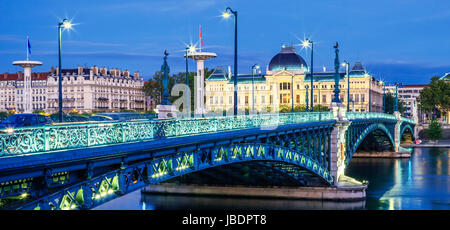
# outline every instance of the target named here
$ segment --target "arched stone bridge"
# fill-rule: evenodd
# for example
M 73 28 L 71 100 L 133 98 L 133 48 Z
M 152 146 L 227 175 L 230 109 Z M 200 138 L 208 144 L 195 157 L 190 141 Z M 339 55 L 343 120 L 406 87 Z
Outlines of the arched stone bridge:
M 401 150 L 400 141 L 404 132 L 409 132 L 413 134 L 415 123 L 411 120 L 395 115 L 375 113 L 347 113 L 337 110 L 333 112 L 308 112 L 205 118 L 137 121 L 105 123 L 94 123 L 11 129 L 0 130 L 0 196 L 2 208 L 27 209 L 90 209 L 107 201 L 136 190 L 148 185 L 170 180 L 174 180 L 198 173 L 209 172 L 196 177 L 208 176 L 215 180 L 221 180 L 221 176 L 213 174 L 219 171 L 226 171 L 227 177 L 236 177 L 234 169 L 249 166 L 248 176 L 242 179 L 243 183 L 253 183 L 255 178 L 260 178 L 273 184 L 316 185 L 337 186 L 346 166 L 359 146 L 368 138 L 374 138 L 379 146 L 395 151 Z

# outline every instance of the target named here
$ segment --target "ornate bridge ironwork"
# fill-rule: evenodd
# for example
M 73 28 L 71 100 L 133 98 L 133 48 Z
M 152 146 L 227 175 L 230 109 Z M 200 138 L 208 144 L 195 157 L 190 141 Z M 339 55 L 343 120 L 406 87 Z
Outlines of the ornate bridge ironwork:
M 268 114 L 245 116 L 122 122 L 66 125 L 31 128 L 21 128 L 13 130 L 1 130 L 0 183 L 0 199 L 13 197 L 26 199 L 4 206 L 9 208 L 30 209 L 88 209 L 149 184 L 154 184 L 184 175 L 224 165 L 251 162 L 280 162 L 269 166 L 290 177 L 303 181 L 314 177 L 324 185 L 334 186 L 337 181 L 336 167 L 340 167 L 336 157 L 341 150 L 345 155 L 345 164 L 349 164 L 353 154 L 368 134 L 377 130 L 383 132 L 395 148 L 399 147 L 399 135 L 409 129 L 413 133 L 414 121 L 386 114 L 366 113 L 346 113 L 344 144 L 338 148 L 340 134 L 336 132 L 335 127 L 340 121 L 331 111 L 321 113 L 300 113 Z

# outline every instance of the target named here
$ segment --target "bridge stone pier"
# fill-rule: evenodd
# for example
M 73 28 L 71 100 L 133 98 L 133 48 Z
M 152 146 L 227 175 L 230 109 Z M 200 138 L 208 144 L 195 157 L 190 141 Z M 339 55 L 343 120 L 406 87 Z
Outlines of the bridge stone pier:
M 341 175 L 344 175 L 345 165 L 345 151 L 346 153 L 345 144 L 345 134 L 351 122 L 345 117 L 346 107 L 340 104 L 333 102 L 329 109 L 333 112 L 333 117 L 336 121 L 334 128 L 331 134 L 331 172 L 330 172 L 334 179 L 334 184 L 339 186 L 339 179 Z
M 334 185 L 339 186 L 341 175 L 347 181 L 352 179 L 344 175 L 345 169 L 352 155 L 356 150 L 355 148 L 351 149 L 349 144 L 345 144 L 352 138 L 348 137 L 349 129 L 351 127 L 352 121 L 347 118 L 346 113 L 346 107 L 341 104 L 333 102 L 330 109 L 336 122 L 333 129 L 330 142 L 331 146 L 331 163 L 330 172 L 334 180 Z M 395 112 L 394 114 L 395 120 L 390 121 L 394 124 L 392 135 L 393 133 L 393 147 L 392 152 L 398 153 L 406 150 L 401 148 L 400 144 L 402 135 L 406 128 L 411 127 L 405 125 L 399 112 Z M 360 140 L 367 136 L 360 136 L 361 128 L 357 135 L 360 135 L 359 141 Z M 361 131 L 364 133 L 368 133 L 371 131 Z M 410 130 L 413 134 L 414 134 L 414 130 Z M 357 181 L 351 180 L 355 183 Z
M 345 169 L 350 163 L 354 153 L 364 145 L 392 151 L 405 151 L 400 146 L 402 135 L 407 131 L 414 135 L 415 122 L 395 114 L 345 112 L 343 105 L 333 104 L 330 112 L 306 112 L 193 118 L 89 123 L 83 124 L 66 124 L 37 127 L 0 129 L 0 209 L 90 209 L 108 201 L 145 187 L 175 180 L 210 182 L 227 185 L 231 182 L 251 186 L 271 185 L 275 186 L 340 188 L 361 183 L 345 176 Z

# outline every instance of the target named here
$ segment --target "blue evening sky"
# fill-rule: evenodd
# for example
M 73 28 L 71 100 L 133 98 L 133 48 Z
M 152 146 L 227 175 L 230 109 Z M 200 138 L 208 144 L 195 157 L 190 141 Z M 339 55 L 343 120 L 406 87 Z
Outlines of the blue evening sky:
M 74 68 L 79 65 L 127 69 L 133 72 L 138 71 L 147 79 L 160 69 L 164 50 L 170 53 L 168 60 L 172 73 L 185 71 L 183 52 L 186 43 L 198 41 L 199 25 L 202 27 L 204 50 L 217 53 L 218 57 L 204 63 L 209 68 L 233 65 L 234 28 L 233 17 L 225 20 L 218 15 L 228 6 L 238 11 L 238 61 L 239 73 L 250 73 L 251 66 L 256 63 L 265 69 L 272 57 L 279 52 L 282 44 L 297 44 L 305 37 L 310 37 L 315 41 L 314 58 L 314 71 L 322 71 L 322 67 L 333 70 L 334 56 L 333 45 L 337 40 L 340 45 L 340 61 L 361 61 L 367 70 L 379 78 L 388 82 L 399 81 L 409 84 L 419 84 L 428 83 L 431 76 L 450 72 L 450 0 L 379 0 L 375 1 L 351 0 L 319 0 L 315 1 L 285 0 L 270 1 L 266 0 L 130 0 L 126 1 L 110 0 L 19 0 L 9 1 L 3 0 L 0 9 L 0 73 L 19 71 L 19 67 L 12 66 L 12 62 L 26 58 L 26 36 L 30 37 L 32 54 L 31 59 L 45 63 L 32 71 L 49 71 L 50 67 L 58 65 L 57 34 L 57 23 L 64 17 L 71 18 L 76 25 L 75 30 L 63 32 L 63 68 Z M 298 47 L 297 52 L 310 64 L 310 55 Z M 194 70 L 196 64 L 190 59 L 189 69 Z

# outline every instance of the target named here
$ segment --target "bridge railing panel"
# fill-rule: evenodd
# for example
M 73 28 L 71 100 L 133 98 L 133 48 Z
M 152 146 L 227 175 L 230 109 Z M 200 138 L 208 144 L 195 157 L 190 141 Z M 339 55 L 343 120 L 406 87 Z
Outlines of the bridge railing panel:
M 378 119 L 382 118 L 387 119 L 391 119 L 395 120 L 396 119 L 394 115 L 390 114 L 382 113 L 370 113 L 352 112 L 347 112 L 346 114 L 346 118 L 350 120 L 359 119 Z
M 30 127 L 0 130 L 0 157 L 67 149 L 80 148 L 103 145 L 149 140 L 161 138 L 206 133 L 213 133 L 221 131 L 283 125 L 290 124 L 332 120 L 332 116 L 331 112 L 298 112 L 294 113 L 262 114 L 201 118 L 158 120 L 113 122 L 97 123 L 56 125 L 39 127 Z

